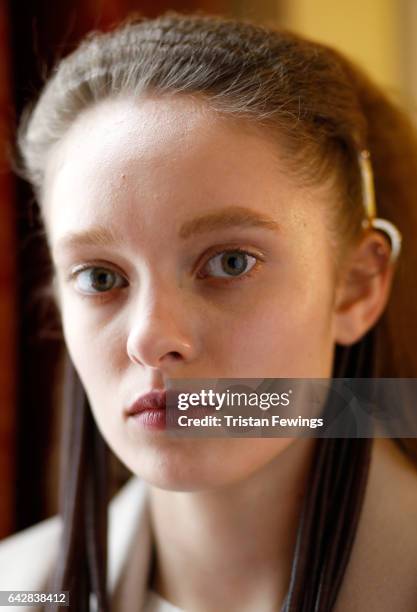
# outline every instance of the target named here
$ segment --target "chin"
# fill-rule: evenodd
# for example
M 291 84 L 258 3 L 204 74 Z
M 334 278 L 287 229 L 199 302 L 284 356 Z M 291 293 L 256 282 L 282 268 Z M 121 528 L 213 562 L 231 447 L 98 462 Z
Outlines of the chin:
M 219 474 L 208 473 L 202 466 L 198 466 L 194 469 L 187 469 L 188 465 L 178 469 L 173 466 L 162 466 L 158 465 L 152 466 L 148 466 L 145 470 L 143 465 L 138 467 L 133 471 L 137 476 L 145 481 L 150 485 L 157 488 L 169 491 L 184 492 L 197 492 L 213 490 L 228 484 L 219 478 Z
M 152 441 L 145 440 L 130 447 L 130 452 L 126 454 L 126 445 L 123 453 L 118 452 L 113 446 L 113 450 L 131 472 L 151 485 L 162 489 L 176 491 L 196 491 L 219 487 L 219 474 L 222 474 L 222 470 L 213 452 L 203 452 L 201 439 L 177 439 L 168 441 L 166 438 Z

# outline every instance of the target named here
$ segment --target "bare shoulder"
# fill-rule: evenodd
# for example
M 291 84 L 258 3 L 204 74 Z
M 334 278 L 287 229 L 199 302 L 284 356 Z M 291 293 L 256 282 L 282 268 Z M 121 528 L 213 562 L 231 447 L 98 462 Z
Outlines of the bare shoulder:
M 42 590 L 58 553 L 59 538 L 61 531 L 61 520 L 58 516 L 54 516 L 17 533 L 5 539 L 0 542 L 0 590 Z
M 337 612 L 349 612 L 359 610 L 370 612 L 390 612 L 395 609 L 404 612 L 415 612 L 417 608 L 417 582 L 416 578 L 417 558 L 417 470 L 414 464 L 407 458 L 393 441 L 380 439 L 374 442 L 368 485 L 357 534 L 348 566 L 335 610 Z

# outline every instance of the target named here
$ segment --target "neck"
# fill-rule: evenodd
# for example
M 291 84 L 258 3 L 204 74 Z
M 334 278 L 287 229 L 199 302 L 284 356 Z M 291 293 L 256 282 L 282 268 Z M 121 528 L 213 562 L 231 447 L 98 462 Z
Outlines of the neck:
M 314 439 L 298 439 L 268 464 L 244 480 L 218 489 L 194 492 L 174 492 L 152 487 L 150 498 L 151 520 L 155 543 L 155 564 L 152 588 L 162 596 L 180 608 L 198 610 L 204 601 L 204 610 L 248 610 L 269 611 L 277 608 L 277 602 L 283 602 L 288 586 L 299 515 L 315 443 Z

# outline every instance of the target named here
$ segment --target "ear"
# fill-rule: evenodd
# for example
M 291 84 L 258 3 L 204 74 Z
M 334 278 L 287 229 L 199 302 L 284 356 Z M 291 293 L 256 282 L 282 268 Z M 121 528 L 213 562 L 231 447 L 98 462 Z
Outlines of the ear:
M 359 340 L 375 323 L 383 312 L 389 297 L 394 271 L 394 264 L 390 261 L 391 249 L 389 241 L 383 234 L 374 230 L 367 232 L 359 244 L 352 248 L 339 273 L 335 293 L 333 316 L 333 336 L 336 343 L 343 345 L 350 345 Z

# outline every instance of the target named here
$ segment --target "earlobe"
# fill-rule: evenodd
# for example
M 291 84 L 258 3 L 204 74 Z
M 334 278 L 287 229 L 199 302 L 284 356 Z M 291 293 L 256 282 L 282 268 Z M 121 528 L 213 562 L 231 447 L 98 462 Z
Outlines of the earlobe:
M 375 324 L 382 314 L 388 301 L 394 273 L 394 265 L 390 258 L 390 248 L 386 240 L 377 232 L 371 232 L 365 236 L 364 240 L 355 249 L 339 276 L 339 281 L 335 290 L 335 295 L 333 315 L 333 336 L 336 343 L 343 345 L 350 345 L 356 342 Z

